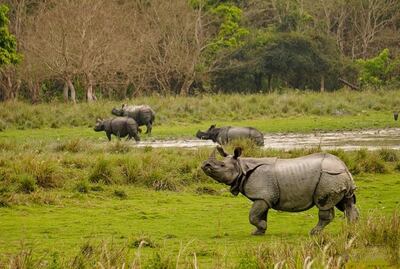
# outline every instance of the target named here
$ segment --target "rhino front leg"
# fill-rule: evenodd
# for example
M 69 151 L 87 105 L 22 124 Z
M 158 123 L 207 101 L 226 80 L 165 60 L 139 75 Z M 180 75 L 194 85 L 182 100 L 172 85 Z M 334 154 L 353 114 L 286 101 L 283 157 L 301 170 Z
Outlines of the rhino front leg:
M 111 132 L 106 132 L 106 135 L 109 141 L 111 141 Z
M 152 129 L 152 123 L 150 122 L 146 124 L 146 134 L 149 134 L 150 136 Z
M 333 220 L 334 216 L 334 208 L 330 208 L 332 209 L 324 210 L 319 209 L 319 213 L 318 214 L 319 220 L 317 225 L 312 229 L 310 233 L 311 235 L 315 235 L 321 232 L 324 228 L 326 226 Z
M 264 235 L 267 227 L 267 215 L 269 207 L 265 201 L 261 200 L 255 200 L 253 204 L 249 214 L 249 219 L 250 223 L 256 226 L 256 230 L 251 234 L 253 235 Z

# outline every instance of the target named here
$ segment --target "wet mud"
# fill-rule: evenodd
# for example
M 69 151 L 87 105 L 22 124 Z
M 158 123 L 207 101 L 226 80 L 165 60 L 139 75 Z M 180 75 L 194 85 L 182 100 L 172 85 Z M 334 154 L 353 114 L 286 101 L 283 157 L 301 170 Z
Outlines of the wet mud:
M 306 148 L 321 147 L 322 150 L 336 149 L 351 150 L 355 150 L 363 148 L 370 150 L 376 150 L 382 148 L 400 149 L 400 128 L 391 128 L 389 129 L 363 130 L 357 131 L 327 132 L 302 134 L 296 133 L 288 133 L 264 134 L 264 148 L 286 150 L 301 148 Z M 175 140 L 166 140 L 142 141 L 134 146 L 138 147 L 175 148 L 186 148 L 209 147 L 215 146 L 216 144 L 209 140 L 191 139 L 179 139 Z

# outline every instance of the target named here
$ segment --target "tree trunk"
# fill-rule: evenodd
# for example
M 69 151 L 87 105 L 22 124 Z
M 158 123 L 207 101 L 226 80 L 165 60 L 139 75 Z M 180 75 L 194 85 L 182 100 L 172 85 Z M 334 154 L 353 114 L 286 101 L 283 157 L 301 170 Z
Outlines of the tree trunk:
M 272 76 L 270 73 L 268 76 L 268 91 L 271 92 L 272 92 Z
M 256 73 L 254 76 L 254 80 L 256 88 L 257 91 L 261 91 L 262 89 L 262 73 Z
M 320 91 L 323 92 L 325 91 L 325 79 L 324 75 L 321 75 L 320 87 Z
M 35 81 L 31 82 L 31 102 L 34 104 L 38 102 L 39 100 L 40 87 L 40 83 L 39 83 Z
M 65 102 L 67 103 L 69 98 L 68 97 L 69 90 L 68 83 L 66 82 L 64 83 L 63 94 L 64 102 Z
M 76 103 L 76 92 L 73 84 L 70 78 L 67 78 L 66 81 L 68 85 L 69 89 L 71 93 L 71 101 L 74 103 Z
M 180 95 L 183 96 L 187 96 L 189 93 L 190 88 L 194 80 L 192 79 L 186 79 L 181 87 L 180 91 Z
M 91 74 L 92 73 L 87 73 L 89 74 L 86 74 L 87 81 L 86 98 L 87 102 L 92 102 L 96 100 L 96 97 L 94 96 L 93 89 L 93 78 Z

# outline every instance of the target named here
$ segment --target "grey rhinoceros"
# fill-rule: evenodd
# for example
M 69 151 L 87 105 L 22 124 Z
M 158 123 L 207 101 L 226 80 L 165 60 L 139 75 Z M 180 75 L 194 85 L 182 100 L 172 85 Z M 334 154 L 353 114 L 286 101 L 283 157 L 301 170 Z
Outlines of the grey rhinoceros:
M 355 205 L 356 199 L 354 192 L 356 188 L 352 176 L 343 162 L 335 156 L 327 153 L 317 153 L 293 159 L 263 158 L 239 158 L 241 154 L 241 148 L 235 148 L 233 156 L 227 154 L 220 145 L 217 150 L 225 159 L 217 160 L 215 156 L 215 148 L 208 160 L 204 161 L 201 168 L 209 176 L 217 181 L 231 186 L 231 192 L 237 196 L 239 192 L 254 202 L 249 214 L 250 223 L 257 227 L 253 235 L 263 235 L 267 227 L 267 213 L 270 208 L 282 211 L 295 212 L 307 210 L 316 205 L 319 210 L 318 216 L 319 220 L 317 225 L 311 230 L 311 234 L 317 234 L 334 219 L 334 207 L 336 206 L 340 211 L 344 211 L 345 215 L 349 221 L 355 221 L 358 217 L 358 210 Z
M 123 137 L 128 136 L 127 138 L 128 140 L 133 137 L 136 141 L 140 141 L 138 134 L 138 125 L 134 119 L 127 117 L 116 117 L 111 119 L 103 120 L 98 119 L 94 128 L 95 132 L 105 131 L 107 136 L 108 140 L 111 141 L 111 135 L 114 135 L 118 137 Z
M 126 116 L 132 118 L 137 122 L 138 126 L 141 126 L 146 125 L 147 128 L 146 131 L 147 134 L 151 134 L 152 126 L 154 122 L 155 118 L 155 113 L 150 106 L 146 105 L 130 106 L 125 104 L 124 103 L 120 109 L 116 108 L 112 108 L 112 114 L 116 115 L 117 116 Z
M 264 137 L 262 133 L 256 129 L 252 127 L 232 127 L 230 126 L 217 128 L 216 125 L 211 125 L 207 131 L 203 132 L 199 130 L 196 134 L 196 137 L 200 139 L 210 139 L 215 142 L 221 145 L 224 145 L 236 139 L 247 138 L 253 140 L 257 145 L 262 146 L 264 145 Z

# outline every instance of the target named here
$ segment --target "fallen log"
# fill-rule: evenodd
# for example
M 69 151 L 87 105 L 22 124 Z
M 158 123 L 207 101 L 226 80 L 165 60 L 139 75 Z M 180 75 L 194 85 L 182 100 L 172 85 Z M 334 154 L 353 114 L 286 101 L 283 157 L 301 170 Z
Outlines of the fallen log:
M 342 78 L 339 78 L 339 81 L 351 88 L 353 90 L 359 90 L 359 87 L 349 82 Z

